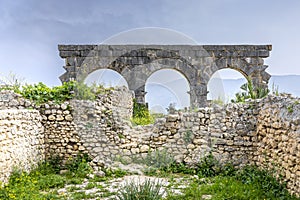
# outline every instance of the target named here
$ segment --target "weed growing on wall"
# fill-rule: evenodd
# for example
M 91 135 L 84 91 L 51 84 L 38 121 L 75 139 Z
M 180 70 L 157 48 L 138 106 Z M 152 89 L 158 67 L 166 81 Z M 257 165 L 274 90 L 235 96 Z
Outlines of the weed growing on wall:
M 5 85 L 0 88 L 0 90 L 11 90 L 22 95 L 23 97 L 32 101 L 39 105 L 47 102 L 52 101 L 56 103 L 61 103 L 68 100 L 75 98 L 81 100 L 95 100 L 98 94 L 104 94 L 108 92 L 114 88 L 109 88 L 107 89 L 100 85 L 94 84 L 90 86 L 87 85 L 82 82 L 71 81 L 69 82 L 65 82 L 60 86 L 56 86 L 51 88 L 43 83 L 31 84 L 27 84 L 21 87 L 21 86 L 18 82 L 13 85 Z
M 73 177 L 81 178 L 85 178 L 87 175 L 88 174 L 92 172 L 92 168 L 89 166 L 88 162 L 92 161 L 91 160 L 87 154 L 78 154 L 75 158 L 71 158 L 65 165 L 67 169 L 69 174 L 66 174 Z
M 148 152 L 146 157 L 143 159 L 143 163 L 149 166 L 156 168 L 161 168 L 165 166 L 167 166 L 174 162 L 174 158 L 173 155 L 166 151 L 168 150 L 164 149 L 163 150 L 159 150 L 151 151 Z
M 8 74 L 10 75 L 4 77 L 0 77 L 0 91 L 3 90 L 11 90 L 17 93 L 21 92 L 20 91 L 21 85 L 23 84 L 24 78 L 20 78 L 20 77 L 13 73 Z
M 259 99 L 263 98 L 268 95 L 269 91 L 269 89 L 267 88 L 255 87 L 251 79 L 247 79 L 247 83 L 244 84 L 240 87 L 243 92 L 237 93 L 235 95 L 235 100 L 231 100 L 234 104 L 234 102 L 239 103 L 243 103 L 248 99 Z

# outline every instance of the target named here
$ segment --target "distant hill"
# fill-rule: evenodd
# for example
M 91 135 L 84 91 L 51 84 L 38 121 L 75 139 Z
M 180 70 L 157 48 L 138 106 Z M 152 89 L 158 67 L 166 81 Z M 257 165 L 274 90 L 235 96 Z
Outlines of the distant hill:
M 273 76 L 272 76 L 269 82 L 269 88 L 272 89 L 272 85 L 278 86 L 278 88 L 279 92 L 283 92 L 293 94 L 291 95 L 300 97 L 300 75 L 285 75 L 283 76 L 275 75 Z

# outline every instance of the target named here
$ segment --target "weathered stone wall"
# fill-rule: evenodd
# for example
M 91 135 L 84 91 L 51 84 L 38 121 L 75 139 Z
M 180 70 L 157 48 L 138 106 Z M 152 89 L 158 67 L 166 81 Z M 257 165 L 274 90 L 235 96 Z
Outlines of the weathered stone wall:
M 43 127 L 41 121 L 41 117 L 38 111 L 34 110 L 29 110 L 21 109 L 19 110 L 12 109 L 8 110 L 0 110 L 0 175 L 0 182 L 6 182 L 10 174 L 14 167 L 28 171 L 31 167 L 38 164 L 39 162 L 44 160 L 44 138 Z
M 29 100 L 25 99 L 19 94 L 17 94 L 12 91 L 7 90 L 3 90 L 1 91 L 0 92 L 0 110 L 9 109 L 21 109 L 28 108 L 32 106 L 33 106 L 31 102 Z
M 261 110 L 258 116 L 258 120 L 257 135 L 258 139 L 257 148 L 257 157 L 254 159 L 257 165 L 276 171 L 277 175 L 282 174 L 287 186 L 291 192 L 300 195 L 300 103 L 300 99 L 295 99 L 287 97 L 270 96 L 260 104 Z
M 45 139 L 45 152 L 46 158 L 50 158 L 54 156 L 58 156 L 62 158 L 66 161 L 71 157 L 76 156 L 80 152 L 84 152 L 84 148 L 78 136 L 76 129 L 76 125 L 73 121 L 72 108 L 68 102 L 63 103 L 59 105 L 52 102 L 50 102 L 42 105 L 38 108 L 41 114 L 42 118 L 42 123 L 45 129 L 44 135 Z
M 110 165 L 113 161 L 120 158 L 129 162 L 134 158 L 146 156 L 149 151 L 166 150 L 175 157 L 178 162 L 196 163 L 204 156 L 211 152 L 224 162 L 232 161 L 236 165 L 246 164 L 251 160 L 256 149 L 254 143 L 256 140 L 256 116 L 258 112 L 256 107 L 257 103 L 241 104 L 230 104 L 224 107 L 200 108 L 198 111 L 186 113 L 177 113 L 158 120 L 154 125 L 132 127 L 129 121 L 129 117 L 125 118 L 117 114 L 115 107 L 116 104 L 111 104 L 102 99 L 95 102 L 83 101 L 72 101 L 72 106 L 74 108 L 74 121 L 76 125 L 78 135 L 84 147 L 94 159 L 95 163 L 98 163 Z
M 222 106 L 212 106 L 208 108 L 201 108 L 192 112 L 179 112 L 157 120 L 154 125 L 132 127 L 130 120 L 132 112 L 132 102 L 133 94 L 125 88 L 120 88 L 98 96 L 96 101 L 73 100 L 59 105 L 49 102 L 40 106 L 35 105 L 11 92 L 0 92 L 0 99 L 0 155 L 0 170 L 2 175 L 0 180 L 5 180 L 14 165 L 28 169 L 31 163 L 35 164 L 43 158 L 57 155 L 62 157 L 66 160 L 80 152 L 87 153 L 92 157 L 94 166 L 109 166 L 115 162 L 122 160 L 130 163 L 147 155 L 149 151 L 165 150 L 179 162 L 196 163 L 204 156 L 211 152 L 217 158 L 224 162 L 231 162 L 236 165 L 255 164 L 262 167 L 275 170 L 284 177 L 290 191 L 296 194 L 300 194 L 300 116 L 300 100 L 282 96 L 272 96 L 260 101 L 253 101 L 243 104 L 230 104 Z M 37 110 L 24 110 L 31 107 Z M 18 151 L 24 152 L 19 156 Z

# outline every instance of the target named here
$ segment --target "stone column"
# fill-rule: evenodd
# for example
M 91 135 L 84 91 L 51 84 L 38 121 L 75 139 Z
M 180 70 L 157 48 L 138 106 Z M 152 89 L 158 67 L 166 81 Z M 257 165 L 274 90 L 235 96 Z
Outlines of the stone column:
M 145 85 L 144 85 L 140 87 L 139 88 L 134 90 L 135 98 L 137 102 L 137 103 L 142 104 L 146 104 L 145 101 L 145 96 L 147 92 L 145 92 Z
M 248 76 L 252 82 L 254 87 L 259 88 L 267 89 L 268 87 L 268 81 L 270 77 L 266 72 L 259 72 L 260 73 L 253 73 Z M 269 76 L 267 77 L 262 76 L 264 75 L 264 74 L 262 73 L 266 73 L 265 74 L 265 76 Z
M 207 104 L 207 93 L 208 93 L 206 84 L 202 84 L 200 85 L 195 85 L 191 86 L 191 88 L 189 92 L 190 96 L 190 104 L 191 108 L 205 107 Z

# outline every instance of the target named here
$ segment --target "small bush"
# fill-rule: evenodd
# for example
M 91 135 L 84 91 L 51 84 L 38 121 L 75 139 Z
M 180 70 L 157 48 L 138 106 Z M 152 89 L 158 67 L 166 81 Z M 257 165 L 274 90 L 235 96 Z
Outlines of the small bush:
M 240 87 L 243 92 L 237 93 L 235 95 L 235 100 L 231 100 L 231 102 L 242 103 L 243 103 L 248 99 L 258 99 L 263 98 L 268 95 L 268 93 L 271 91 L 267 88 L 257 87 L 254 86 L 252 81 L 251 79 L 247 79 L 247 83 L 244 84 Z
M 195 175 L 196 173 L 196 168 L 193 168 L 189 166 L 184 163 L 178 163 L 174 162 L 169 165 L 162 168 L 161 170 L 168 173 L 179 173 L 184 174 Z
M 256 166 L 246 166 L 235 175 L 236 179 L 240 181 L 244 184 L 250 185 L 254 185 L 255 187 L 260 189 L 263 191 L 266 198 L 272 198 L 276 197 L 276 199 L 283 199 L 286 197 L 290 196 L 286 188 L 286 184 L 282 183 L 279 182 L 282 180 L 278 180 L 274 177 L 272 172 L 270 171 L 258 169 Z
M 50 175 L 45 175 L 41 176 L 36 180 L 38 180 L 37 184 L 38 184 L 40 190 L 47 190 L 53 188 L 59 187 L 59 188 L 64 186 L 66 182 L 66 179 L 63 177 L 59 175 L 55 174 L 48 174 Z
M 84 178 L 88 175 L 87 174 L 91 173 L 92 169 L 88 163 L 89 162 L 91 161 L 87 154 L 78 154 L 74 159 L 68 160 L 70 161 L 66 163 L 66 167 L 70 174 L 68 175 L 70 176 L 80 178 Z
M 109 178 L 120 178 L 125 176 L 126 174 L 127 176 L 127 171 L 120 169 L 113 169 L 115 170 L 109 169 L 103 169 L 104 173 L 105 171 L 105 176 Z
M 164 191 L 160 182 L 158 181 L 151 181 L 150 179 L 146 179 L 144 183 L 137 183 L 133 181 L 130 181 L 132 182 L 126 184 L 123 188 L 121 188 L 119 192 L 116 196 L 118 200 L 157 200 L 162 199 L 164 192 Z
M 47 102 L 52 101 L 56 103 L 60 103 L 74 98 L 81 100 L 95 100 L 97 95 L 106 93 L 114 88 L 109 88 L 107 89 L 100 85 L 93 84 L 91 87 L 82 82 L 78 82 L 74 81 L 65 82 L 60 86 L 56 86 L 51 88 L 43 83 L 31 84 L 25 84 L 21 89 L 21 84 L 16 81 L 11 85 L 5 85 L 0 88 L 0 90 L 11 90 L 22 95 L 23 97 L 32 101 L 39 105 Z
M 135 161 L 137 163 L 145 164 L 146 165 L 153 168 L 160 169 L 164 167 L 166 167 L 170 165 L 174 162 L 174 158 L 173 155 L 166 151 L 168 150 L 164 149 L 163 150 L 159 150 L 151 151 L 149 150 L 146 157 Z
M 58 86 L 51 88 L 40 82 L 40 83 L 32 85 L 26 84 L 28 85 L 23 86 L 22 90 L 20 92 L 21 95 L 27 99 L 28 99 L 35 102 L 36 104 L 40 104 L 45 103 L 49 101 L 53 101 L 56 103 L 60 103 L 64 101 L 72 99 L 75 95 L 71 92 L 73 91 L 75 86 L 75 82 L 71 81 L 72 82 L 64 82 L 62 86 Z
M 209 154 L 209 155 L 203 158 L 196 166 L 197 175 L 201 177 L 212 177 L 220 174 L 221 172 L 221 166 L 218 161 L 214 158 L 212 154 Z
M 154 118 L 150 113 L 146 105 L 137 103 L 135 99 L 134 98 L 133 105 L 133 116 L 131 120 L 134 125 L 146 125 L 154 123 Z

